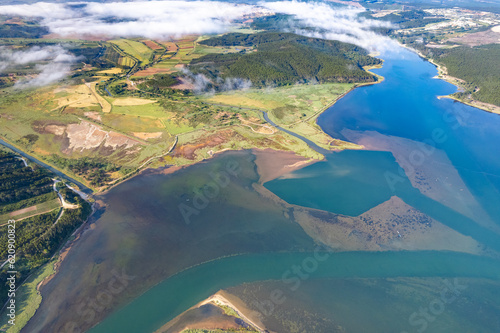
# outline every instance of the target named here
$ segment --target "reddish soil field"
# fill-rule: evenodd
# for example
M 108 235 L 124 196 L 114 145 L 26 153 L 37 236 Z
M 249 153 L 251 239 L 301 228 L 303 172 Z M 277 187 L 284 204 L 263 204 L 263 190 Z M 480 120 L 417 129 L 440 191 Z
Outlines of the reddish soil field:
M 177 51 L 178 49 L 176 44 L 172 42 L 162 42 L 162 44 L 166 47 L 169 52 L 172 51 Z
M 171 86 L 170 88 L 174 89 L 187 90 L 191 90 L 195 88 L 193 84 L 185 79 L 181 77 L 179 78 L 178 79 L 179 83 Z
M 163 73 L 167 73 L 171 70 L 167 68 L 147 68 L 147 69 L 139 71 L 134 74 L 134 76 L 141 77 L 151 76 L 151 75 Z
M 182 145 L 175 149 L 174 156 L 181 156 L 187 159 L 191 160 L 195 159 L 195 154 L 197 150 L 206 147 L 214 147 L 219 145 L 227 141 L 234 136 L 240 135 L 232 130 L 226 130 L 220 132 L 201 139 L 197 142 L 192 144 L 188 144 Z
M 158 50 L 163 48 L 158 45 L 158 44 L 153 41 L 149 40 L 142 40 L 142 44 L 143 43 L 147 46 L 153 50 Z
M 490 29 L 490 30 L 474 33 L 467 34 L 461 37 L 449 38 L 450 41 L 467 45 L 471 47 L 488 44 L 495 43 L 500 43 L 500 33 Z

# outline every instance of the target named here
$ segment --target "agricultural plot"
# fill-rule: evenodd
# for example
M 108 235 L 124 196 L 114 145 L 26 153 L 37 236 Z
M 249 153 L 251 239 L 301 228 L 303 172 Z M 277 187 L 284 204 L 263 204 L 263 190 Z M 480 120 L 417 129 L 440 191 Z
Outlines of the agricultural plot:
M 152 67 L 155 68 L 163 68 L 170 69 L 172 68 L 179 63 L 179 59 L 165 59 L 167 60 L 163 60 L 154 66 Z
M 122 67 L 129 67 L 129 68 L 134 66 L 135 62 L 132 58 L 128 57 L 120 57 L 118 60 L 118 65 Z
M 120 74 L 124 71 L 121 68 L 116 67 L 109 69 L 100 71 L 95 74 L 105 74 L 103 75 L 109 74 L 111 75 L 116 74 Z
M 170 69 L 174 66 L 163 66 L 165 67 L 159 66 L 154 66 L 134 73 L 133 77 L 146 77 L 151 76 L 157 74 L 168 73 L 172 70 Z
M 165 48 L 158 43 L 154 41 L 150 40 L 142 40 L 141 42 L 145 44 L 146 46 L 152 50 L 162 50 Z
M 108 126 L 121 132 L 127 133 L 136 132 L 156 132 L 160 131 L 165 130 L 164 126 L 160 120 L 147 117 L 135 116 L 128 115 L 122 114 L 116 114 L 107 114 L 102 117 L 102 123 Z M 131 107 L 119 107 L 122 109 L 133 108 Z
M 124 105 L 124 103 L 120 103 L 120 105 L 115 104 L 112 114 L 119 114 L 139 117 L 158 118 L 166 118 L 167 114 L 165 110 L 158 105 L 158 103 L 150 103 L 138 105 Z
M 57 209 L 61 207 L 61 203 L 59 199 L 54 199 L 49 201 L 43 202 L 30 207 L 25 208 L 5 214 L 0 215 L 0 224 L 4 224 L 10 219 L 14 219 L 17 221 L 24 219 L 28 217 L 34 216 L 49 212 L 53 210 Z
M 169 52 L 177 52 L 178 48 L 177 44 L 176 44 L 173 42 L 163 42 L 162 44 L 168 51 Z
M 51 197 L 47 194 L 53 191 L 52 184 L 51 174 L 45 170 L 37 167 L 33 168 L 24 164 L 17 156 L 10 152 L 0 151 L 0 208 L 7 208 L 2 209 L 3 213 L 0 217 L 0 224 L 4 224 L 10 219 L 14 219 L 19 220 L 30 216 L 34 216 L 45 213 L 60 207 L 59 199 L 45 200 Z M 23 201 L 28 205 L 22 205 Z
M 109 42 L 119 47 L 122 51 L 131 56 L 135 58 L 139 61 L 141 66 L 149 64 L 153 54 L 153 50 L 147 46 L 143 43 L 137 41 L 126 39 L 122 39 L 118 40 L 114 40 Z

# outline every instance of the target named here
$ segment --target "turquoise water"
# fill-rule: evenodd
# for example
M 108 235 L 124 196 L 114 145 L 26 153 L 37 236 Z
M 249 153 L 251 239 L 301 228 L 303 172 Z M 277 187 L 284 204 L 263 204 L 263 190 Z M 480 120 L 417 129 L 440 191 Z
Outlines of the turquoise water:
M 387 152 L 365 151 L 345 151 L 328 157 L 327 161 L 314 164 L 292 173 L 292 178 L 274 180 L 264 185 L 269 189 L 287 201 L 294 204 L 351 216 L 357 216 L 389 199 L 392 195 L 396 195 L 410 205 L 463 234 L 471 237 L 495 250 L 500 251 L 500 236 L 488 229 L 479 225 L 474 221 L 450 208 L 423 195 L 416 189 L 412 187 L 410 181 L 406 180 L 395 185 L 394 189 L 390 187 L 384 175 L 388 171 L 398 175 L 399 167 L 391 153 Z
M 434 130 L 441 130 L 447 135 L 443 143 L 434 142 L 436 148 L 444 150 L 455 167 L 456 167 L 467 186 L 494 220 L 500 225 L 500 149 L 497 144 L 500 140 L 500 115 L 493 114 L 447 99 L 437 100 L 437 96 L 450 94 L 456 91 L 456 87 L 442 80 L 432 78 L 438 73 L 435 66 L 402 47 L 396 52 L 387 52 L 381 56 L 385 61 L 383 68 L 373 71 L 385 77 L 384 83 L 360 88 L 348 94 L 318 118 L 318 123 L 326 133 L 345 140 L 341 132 L 344 128 L 361 131 L 369 130 L 422 142 L 430 142 Z M 372 161 L 372 157 L 365 157 L 366 162 Z M 355 154 L 366 155 L 366 152 L 357 152 Z M 367 163 L 366 169 L 372 167 Z M 340 158 L 332 156 L 334 160 Z
M 431 144 L 445 152 L 471 192 L 496 223 L 500 225 L 500 150 L 495 143 L 500 141 L 500 116 L 479 110 L 448 99 L 438 100 L 437 96 L 453 93 L 457 88 L 444 81 L 432 78 L 437 74 L 436 67 L 402 47 L 398 52 L 387 53 L 382 56 L 385 60 L 383 68 L 374 71 L 386 78 L 381 84 L 359 88 L 348 94 L 318 118 L 318 124 L 329 134 L 336 138 L 346 139 L 341 133 L 343 129 L 362 131 L 368 130 Z M 339 214 L 357 215 L 386 200 L 391 194 L 399 196 L 406 201 L 419 202 L 423 204 L 424 200 L 411 187 L 408 180 L 398 184 L 396 192 L 390 187 L 384 175 L 388 172 L 395 174 L 399 167 L 391 153 L 362 151 L 326 154 L 327 162 L 311 166 L 293 173 L 293 178 L 275 180 L 266 184 L 267 188 L 291 203 L 328 210 Z M 432 133 L 436 130 L 446 134 L 443 142 L 435 142 Z M 305 190 L 299 194 L 291 189 L 298 187 Z M 429 207 L 419 206 L 422 211 L 426 212 Z
M 277 280 L 281 279 L 284 272 L 294 265 L 300 264 L 309 258 L 315 258 L 315 253 L 267 253 L 269 254 L 235 256 L 209 262 L 184 271 L 166 280 L 109 317 L 103 322 L 88 332 L 95 333 L 107 333 L 112 332 L 131 333 L 152 332 L 190 307 L 221 289 L 247 282 L 272 279 Z M 374 278 L 439 276 L 444 277 L 477 277 L 495 279 L 500 279 L 500 261 L 488 258 L 450 252 L 426 252 L 386 252 L 382 253 L 356 252 L 329 254 L 322 253 L 321 256 L 328 255 L 327 259 L 319 262 L 316 270 L 312 271 L 308 278 Z
M 321 116 L 318 123 L 332 136 L 342 138 L 341 129 L 346 128 L 357 130 L 371 130 L 424 142 L 437 127 L 448 134 L 447 140 L 437 146 L 445 151 L 471 191 L 495 222 L 499 223 L 499 185 L 500 155 L 492 143 L 500 139 L 500 117 L 448 100 L 437 100 L 436 95 L 449 94 L 456 89 L 448 83 L 431 78 L 437 73 L 435 67 L 403 48 L 397 53 L 384 54 L 385 67 L 376 71 L 387 78 L 382 84 L 360 88 L 350 93 Z M 396 173 L 402 171 L 390 152 L 345 151 L 328 155 L 326 160 L 295 172 L 287 177 L 267 183 L 268 188 L 289 202 L 349 215 L 357 215 L 385 201 L 394 195 L 463 234 L 468 235 L 493 249 L 500 251 L 500 236 L 480 226 L 476 222 L 421 194 L 407 179 L 391 189 L 388 185 L 384 173 L 388 171 Z M 293 265 L 302 263 L 314 254 L 306 252 L 298 253 L 278 253 L 277 252 L 235 256 L 219 259 L 193 267 L 165 280 L 108 317 L 90 332 L 151 332 L 169 320 L 220 289 L 248 282 L 267 280 L 280 280 L 284 272 Z M 330 254 L 327 260 L 321 262 L 308 278 L 365 278 L 430 277 L 470 277 L 500 280 L 500 262 L 495 259 L 458 253 L 425 251 L 421 252 L 390 252 L 378 253 L 356 252 Z M 387 313 L 384 322 L 390 322 L 392 313 Z

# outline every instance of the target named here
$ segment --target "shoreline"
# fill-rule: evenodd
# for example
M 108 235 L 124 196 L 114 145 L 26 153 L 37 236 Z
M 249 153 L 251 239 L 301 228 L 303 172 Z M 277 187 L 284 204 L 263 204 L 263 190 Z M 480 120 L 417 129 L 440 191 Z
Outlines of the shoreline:
M 432 64 L 437 68 L 438 74 L 434 78 L 442 80 L 453 85 L 459 89 L 463 89 L 460 83 L 462 79 L 455 77 L 449 75 L 447 68 L 443 65 L 436 62 L 433 59 L 426 56 L 419 51 L 408 46 L 400 43 L 398 43 L 402 46 L 411 51 L 415 53 L 421 58 L 426 61 Z M 447 98 L 461 103 L 481 110 L 487 112 L 494 114 L 500 115 L 500 106 L 498 106 L 484 102 L 475 99 L 471 99 L 468 101 L 460 99 L 449 94 L 449 95 L 436 96 L 438 99 Z
M 25 307 L 19 309 L 19 313 L 22 315 L 27 311 L 33 311 L 24 325 L 27 325 L 31 319 L 35 316 L 43 301 L 43 298 L 41 292 L 41 288 L 53 278 L 59 272 L 59 268 L 68 253 L 89 227 L 90 227 L 89 222 L 94 215 L 100 208 L 99 204 L 95 202 L 89 202 L 86 200 L 91 206 L 92 210 L 80 226 L 78 226 L 68 238 L 58 249 L 54 255 L 49 259 L 47 263 L 37 268 L 21 282 L 16 290 L 26 286 L 26 282 L 34 275 L 44 271 L 49 265 L 52 266 L 49 274 L 44 276 L 43 274 L 38 278 L 42 279 L 36 284 L 35 289 L 37 295 L 40 299 L 38 304 L 33 310 L 31 302 L 36 301 L 36 299 L 31 298 L 27 298 Z M 26 326 L 23 326 L 19 329 L 21 330 Z M 0 312 L 3 312 L 4 308 L 2 308 Z
M 367 66 L 363 67 L 364 70 L 378 78 L 378 80 L 374 82 L 355 83 L 353 87 L 336 98 L 330 103 L 321 110 L 306 119 L 302 120 L 302 122 L 311 124 L 315 128 L 333 139 L 331 142 L 337 142 L 336 147 L 340 147 L 340 149 L 345 149 L 355 150 L 364 149 L 364 147 L 348 141 L 344 141 L 340 139 L 331 136 L 323 130 L 317 122 L 320 115 L 321 115 L 336 104 L 340 100 L 348 94 L 358 88 L 374 85 L 382 83 L 385 79 L 384 77 L 375 73 L 371 72 L 372 69 L 378 69 L 383 67 L 385 61 L 382 58 L 382 63 L 377 65 Z M 379 54 L 374 55 L 375 58 L 381 55 Z M 334 151 L 338 151 L 339 149 L 334 149 Z
M 250 150 L 257 158 L 265 154 L 275 159 L 274 162 L 282 162 L 282 163 L 272 170 L 262 170 L 262 165 L 258 173 L 260 177 L 259 184 L 275 179 L 287 173 L 300 169 L 317 162 L 321 160 L 309 158 L 299 155 L 294 151 L 280 150 L 269 148 L 254 148 Z M 78 186 L 83 184 L 84 190 L 91 191 L 91 196 L 98 196 L 106 194 L 110 190 L 126 181 L 151 170 L 159 171 L 160 169 L 148 167 L 148 164 L 156 159 L 169 154 L 176 148 L 178 142 L 177 139 L 168 152 L 158 156 L 154 156 L 150 158 L 138 168 L 132 172 L 116 180 L 103 189 L 90 188 L 84 184 L 84 180 L 78 181 L 64 171 L 58 169 L 51 164 L 46 162 L 35 154 L 29 153 L 2 137 L 4 141 L 18 150 L 35 163 L 54 169 L 58 175 L 74 183 Z M 47 263 L 52 266 L 53 272 L 41 280 L 36 286 L 37 293 L 41 296 L 40 303 L 29 320 L 35 316 L 38 309 L 43 303 L 43 298 L 41 290 L 54 276 L 59 273 L 59 269 L 71 249 L 82 237 L 86 231 L 93 229 L 91 223 L 92 219 L 99 210 L 107 205 L 101 200 L 97 200 L 93 202 L 89 202 L 92 206 L 92 211 L 84 222 L 72 233 L 70 237 L 61 247 L 52 258 L 56 261 Z M 213 302 L 216 300 L 233 309 L 241 318 L 260 332 L 265 332 L 265 328 L 262 323 L 257 324 L 254 319 L 250 319 L 244 314 L 242 310 L 218 292 L 204 302 Z M 358 83 L 350 89 L 336 98 L 321 110 L 303 122 L 309 122 L 314 120 L 314 126 L 326 134 L 317 123 L 317 118 L 331 107 L 338 101 L 356 88 L 381 83 L 385 78 L 370 72 L 380 79 L 374 82 Z M 204 159 L 185 165 L 173 165 L 160 171 L 166 174 L 174 173 L 185 168 L 210 159 L 219 154 L 227 152 L 227 148 L 216 152 L 208 159 Z M 287 160 L 294 162 L 285 165 L 281 159 L 287 156 Z M 383 64 L 375 66 L 369 68 L 381 68 Z M 9 146 L 3 146 L 12 150 Z M 233 151 L 239 151 L 243 149 L 238 149 Z
M 237 315 L 229 315 L 242 321 L 247 325 L 259 333 L 264 333 L 268 332 L 266 328 L 259 318 L 254 316 L 255 312 L 247 307 L 247 305 L 240 299 L 236 296 L 231 294 L 224 290 L 220 290 L 207 298 L 194 305 L 163 325 L 163 326 L 157 329 L 154 333 L 167 332 L 180 322 L 182 322 L 185 315 L 194 310 L 197 310 L 206 305 L 209 304 L 218 308 L 224 311 L 224 307 L 231 309 Z M 175 328 L 174 332 L 181 332 L 179 328 Z M 189 318 L 183 325 L 190 324 Z M 206 329 L 202 324 L 201 327 L 196 329 Z M 199 324 L 195 326 L 199 326 Z
M 256 156 L 255 163 L 257 167 L 257 172 L 260 178 L 257 183 L 262 184 L 280 177 L 285 174 L 305 167 L 320 161 L 313 159 L 308 159 L 290 151 L 277 151 L 267 148 L 269 149 L 252 149 L 252 154 Z
M 0 136 L 0 140 L 3 140 L 7 145 L 1 144 L 6 148 L 11 149 L 7 144 L 13 147 L 22 155 L 28 158 L 31 157 L 32 161 L 45 167 L 56 171 L 56 174 L 74 183 L 78 186 L 83 186 L 85 191 L 89 191 L 91 195 L 99 195 L 107 193 L 111 189 L 149 169 L 148 165 L 158 159 L 168 155 L 174 151 L 178 144 L 178 136 L 176 135 L 174 143 L 167 152 L 160 155 L 153 156 L 148 159 L 133 171 L 121 177 L 116 179 L 102 187 L 90 187 L 86 182 L 86 180 L 81 178 L 76 175 L 69 174 L 66 170 L 61 170 L 34 153 L 28 152 L 14 144 L 4 137 Z M 336 142 L 336 148 L 331 151 L 338 151 L 339 149 L 364 149 L 351 142 L 345 142 L 337 138 L 332 137 L 324 131 L 317 123 L 318 117 L 330 108 L 342 98 L 357 88 L 371 85 L 378 84 L 384 81 L 384 77 L 370 71 L 371 69 L 382 68 L 384 63 L 382 58 L 382 63 L 377 65 L 363 67 L 364 70 L 378 78 L 378 80 L 373 82 L 368 82 L 354 83 L 353 87 L 334 99 L 319 111 L 305 119 L 289 125 L 278 125 L 291 131 L 289 128 L 300 123 L 308 123 L 326 135 L 333 139 L 329 143 Z M 174 172 L 179 169 L 205 161 L 207 159 L 203 159 L 186 165 L 174 165 L 169 167 L 169 169 L 174 168 L 171 172 Z M 285 150 L 273 150 L 277 152 L 290 152 Z M 212 154 L 215 155 L 228 149 L 226 149 Z M 276 127 L 266 121 L 267 124 L 274 128 Z M 254 148 L 257 149 L 269 149 L 267 148 Z M 296 152 L 292 152 L 299 157 Z M 378 54 L 373 56 L 380 56 Z
M 228 297 L 227 293 L 221 290 L 216 293 L 205 300 L 196 305 L 195 307 L 199 307 L 206 304 L 211 303 L 217 306 L 221 305 L 226 306 L 234 310 L 239 317 L 248 324 L 249 324 L 254 328 L 260 333 L 265 333 L 267 328 L 261 323 L 257 324 L 255 319 L 250 319 L 248 316 L 250 315 L 245 315 L 245 311 L 241 309 L 241 305 L 240 307 L 237 306 L 226 297 Z M 245 309 L 249 311 L 251 310 Z

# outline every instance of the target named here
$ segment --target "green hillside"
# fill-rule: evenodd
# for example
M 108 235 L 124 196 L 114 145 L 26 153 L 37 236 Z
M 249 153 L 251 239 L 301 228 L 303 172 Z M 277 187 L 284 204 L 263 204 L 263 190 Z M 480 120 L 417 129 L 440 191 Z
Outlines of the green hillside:
M 243 50 L 239 53 L 223 54 L 209 54 L 191 62 L 190 69 L 196 73 L 202 73 L 211 78 L 219 76 L 223 78 L 238 78 L 251 80 L 254 86 L 263 86 L 269 84 L 280 86 L 306 82 L 312 80 L 320 82 L 371 82 L 376 81 L 376 77 L 362 69 L 363 66 L 375 65 L 381 62 L 377 59 L 369 56 L 365 50 L 355 45 L 340 42 L 304 37 L 289 33 L 267 32 L 266 33 L 250 34 L 232 33 L 202 41 L 201 43 L 210 46 L 241 46 Z

